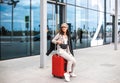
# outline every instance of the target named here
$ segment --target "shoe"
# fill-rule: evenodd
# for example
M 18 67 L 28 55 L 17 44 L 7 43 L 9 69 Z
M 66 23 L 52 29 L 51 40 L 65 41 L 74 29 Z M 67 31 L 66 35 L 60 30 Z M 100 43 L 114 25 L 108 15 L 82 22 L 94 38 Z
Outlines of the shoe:
M 70 73 L 71 78 L 72 77 L 76 77 L 77 75 L 73 73 Z
M 64 73 L 65 80 L 68 82 L 70 81 L 70 75 L 68 73 Z

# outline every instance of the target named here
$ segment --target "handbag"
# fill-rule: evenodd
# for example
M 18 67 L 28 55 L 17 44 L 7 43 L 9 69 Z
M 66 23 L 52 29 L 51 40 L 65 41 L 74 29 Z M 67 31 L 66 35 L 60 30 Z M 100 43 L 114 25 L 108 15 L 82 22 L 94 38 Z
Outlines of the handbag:
M 66 49 L 68 44 L 60 44 L 60 46 L 62 49 Z

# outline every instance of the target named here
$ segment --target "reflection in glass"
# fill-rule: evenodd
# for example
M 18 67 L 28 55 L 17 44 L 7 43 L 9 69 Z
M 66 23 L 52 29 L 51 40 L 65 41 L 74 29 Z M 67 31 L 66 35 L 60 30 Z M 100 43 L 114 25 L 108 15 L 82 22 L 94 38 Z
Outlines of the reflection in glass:
M 81 48 L 88 47 L 88 32 L 87 29 L 88 31 L 87 22 L 87 10 L 83 8 L 76 7 L 76 48 Z
M 58 5 L 58 23 L 56 27 L 56 23 L 55 3 L 47 3 L 47 31 L 46 29 L 47 35 L 47 45 L 49 50 L 50 45 L 50 41 L 52 37 L 54 37 L 62 22 L 66 22 L 67 21 L 71 35 L 72 39 L 73 47 L 76 48 L 82 48 L 92 46 L 92 44 L 96 44 L 94 46 L 102 45 L 104 25 L 104 13 L 105 15 L 104 8 L 104 2 L 105 0 L 59 0 L 57 1 L 67 3 L 68 4 L 64 4 Z M 19 0 L 19 1 L 13 11 L 12 10 L 12 5 L 5 3 L 0 3 L 0 9 L 1 7 L 0 13 L 1 17 L 0 26 L 1 46 L 1 55 L 2 53 L 1 59 L 7 59 L 25 56 L 34 55 L 39 55 L 40 53 L 40 27 L 40 0 L 33 0 L 31 1 L 32 5 L 32 9 L 30 9 L 30 0 Z M 114 0 L 106 0 L 107 14 L 106 21 L 106 38 L 105 36 L 106 42 L 104 43 L 110 43 L 114 40 L 113 38 L 113 34 L 114 30 L 113 25 L 112 16 L 110 16 L 114 9 Z M 8 1 L 12 1 L 10 0 L 4 0 L 5 2 Z M 120 32 L 120 28 L 118 25 L 119 30 Z M 52 0 L 53 2 L 57 0 Z M 13 36 L 13 40 L 12 40 L 12 36 Z M 19 46 L 19 49 L 15 49 L 18 48 Z M 31 25 L 30 23 L 31 20 Z M 12 43 L 11 40 L 13 41 Z
M 88 8 L 101 11 L 104 11 L 104 0 L 88 0 Z
M 67 3 L 74 4 L 75 6 L 75 0 L 67 0 Z
M 99 28 L 100 27 L 97 37 L 98 40 L 103 40 L 103 35 L 104 23 L 104 18 L 103 20 L 104 13 L 102 12 L 98 12 L 98 24 L 97 28 Z
M 59 0 L 59 2 L 66 3 L 66 0 Z
M 39 6 L 40 2 L 39 0 L 35 0 L 37 1 L 32 1 L 32 8 L 31 13 L 32 11 L 32 18 L 31 16 L 32 20 L 32 24 L 31 28 L 32 26 L 32 31 L 31 31 L 33 36 L 33 40 L 31 41 L 32 43 L 30 44 L 33 44 L 32 47 L 33 45 L 32 50 L 33 50 L 32 54 L 35 55 L 40 55 L 40 4 Z
M 76 0 L 76 5 L 84 7 L 87 7 L 88 0 Z
M 113 33 L 113 26 L 112 21 L 113 17 L 109 14 L 105 15 L 107 16 L 106 23 L 106 44 L 111 43 L 112 43 L 112 40 L 115 40 L 111 37 L 113 36 L 112 31 Z
M 88 0 L 88 8 L 97 10 L 98 8 L 98 0 Z
M 6 31 L 5 35 L 2 35 L 1 38 L 1 49 L 2 47 L 1 52 L 1 59 L 8 59 L 20 57 L 26 56 L 30 55 L 30 39 L 29 41 L 30 35 L 29 37 L 30 33 L 30 27 L 32 27 L 28 24 L 30 24 L 30 21 L 28 20 L 25 20 L 25 16 L 28 16 L 28 19 L 30 18 L 30 2 L 31 1 L 27 0 L 27 2 L 22 0 L 18 0 L 20 1 L 17 1 L 17 4 L 13 4 L 12 1 L 10 1 L 6 2 L 6 1 L 0 4 L 1 10 L 0 9 L 1 15 L 1 20 L 2 20 L 0 24 L 1 24 L 0 28 L 2 25 Z M 28 27 L 28 32 L 27 30 Z M 15 49 L 18 48 L 20 49 Z M 27 26 L 27 28 L 25 27 Z M 12 33 L 12 37 L 11 36 Z M 12 38 L 12 42 L 11 41 Z M 27 22 L 27 25 L 26 24 Z
M 56 18 L 55 9 L 55 5 L 53 4 L 48 4 L 47 7 L 48 8 L 47 13 L 47 30 L 48 28 L 47 33 L 47 49 L 51 48 L 50 47 L 50 43 L 51 39 L 55 36 L 56 28 Z
M 75 48 L 75 43 L 76 35 L 75 22 L 75 7 L 70 5 L 67 5 L 67 23 L 69 23 L 70 27 L 69 28 L 71 35 L 73 42 L 72 40 L 73 44 L 73 48 Z
M 97 13 L 97 11 L 89 10 L 88 11 L 88 25 L 89 31 L 88 31 L 90 34 L 90 43 L 91 41 L 92 40 L 94 36 L 98 25 L 97 26 L 98 22 L 97 16 L 98 18 Z
M 58 2 L 62 2 L 63 3 L 64 2 L 65 4 L 66 0 L 57 0 Z M 52 1 L 57 1 L 55 0 L 49 0 Z

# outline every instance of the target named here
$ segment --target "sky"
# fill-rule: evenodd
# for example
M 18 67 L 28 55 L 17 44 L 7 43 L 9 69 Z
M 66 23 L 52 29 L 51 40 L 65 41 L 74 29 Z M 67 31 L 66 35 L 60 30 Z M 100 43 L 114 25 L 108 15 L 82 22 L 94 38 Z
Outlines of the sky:
M 14 10 L 14 11 L 13 15 L 14 13 L 13 19 L 14 17 L 13 23 L 14 21 L 14 30 L 23 30 L 23 31 L 27 29 L 25 26 L 25 16 L 29 16 L 30 14 L 30 0 L 20 0 L 20 1 L 17 5 L 13 10 Z M 12 12 L 11 13 L 12 9 L 12 6 L 10 5 L 4 4 L 0 4 L 0 10 L 2 23 L 1 24 L 5 26 L 8 30 L 11 30 L 11 26 Z M 32 0 L 32 20 L 33 18 L 32 23 L 32 29 L 34 29 L 39 30 L 40 16 L 40 0 Z M 89 0 L 87 1 L 91 2 L 89 6 L 94 9 L 95 8 L 97 8 L 97 1 L 100 2 L 105 0 Z M 113 11 L 114 9 L 114 5 L 112 4 L 113 2 L 110 4 L 108 5 L 110 6 Z M 76 0 L 77 2 L 75 3 L 82 3 L 84 2 L 81 2 L 85 0 Z M 120 7 L 118 7 L 119 11 L 119 15 L 120 13 Z M 80 4 L 84 6 L 86 4 L 88 3 L 86 3 L 84 4 Z M 73 0 L 69 1 L 72 3 L 74 2 L 71 2 L 75 0 Z M 84 17 L 83 19 L 80 19 L 84 21 L 85 21 Z M 48 12 L 50 10 L 52 10 L 48 8 Z M 120 0 L 118 0 L 119 2 L 117 3 L 120 3 Z M 102 8 L 101 11 L 104 11 Z M 79 18 L 77 21 L 79 22 Z M 7 0 L 4 1 L 7 2 Z M 70 11 L 72 10 L 67 10 Z M 72 19 L 67 19 L 70 20 Z M 113 1 L 115 0 L 111 0 Z M 88 19 L 87 21 L 89 21 Z M 103 8 L 103 5 L 102 6 Z M 94 21 L 94 18 L 93 19 Z
M 14 25 L 14 30 L 26 30 L 25 25 L 25 16 L 30 16 L 30 0 L 20 0 L 20 1 L 13 10 L 14 11 L 13 15 L 14 21 L 13 19 Z M 1 10 L 0 8 L 1 18 L 2 19 L 1 23 L 2 21 L 1 25 L 3 25 L 9 30 L 11 30 L 11 26 L 12 12 L 12 6 L 7 4 L 0 4 L 0 6 Z M 36 26 L 35 27 L 39 27 L 38 26 L 40 22 L 40 12 L 39 7 L 40 9 L 40 4 L 39 0 L 32 0 L 32 15 L 33 21 Z M 34 30 L 34 26 L 33 28 Z M 37 14 L 34 14 L 35 13 Z M 32 24 L 33 26 L 33 23 Z

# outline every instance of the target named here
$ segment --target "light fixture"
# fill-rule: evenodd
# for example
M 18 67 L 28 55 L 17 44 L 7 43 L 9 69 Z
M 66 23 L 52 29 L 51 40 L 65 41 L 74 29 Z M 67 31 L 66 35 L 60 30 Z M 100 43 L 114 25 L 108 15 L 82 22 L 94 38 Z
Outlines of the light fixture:
M 19 1 L 19 0 L 16 1 L 12 0 L 6 4 L 10 5 L 14 5 L 13 6 L 15 9 L 16 5 Z

